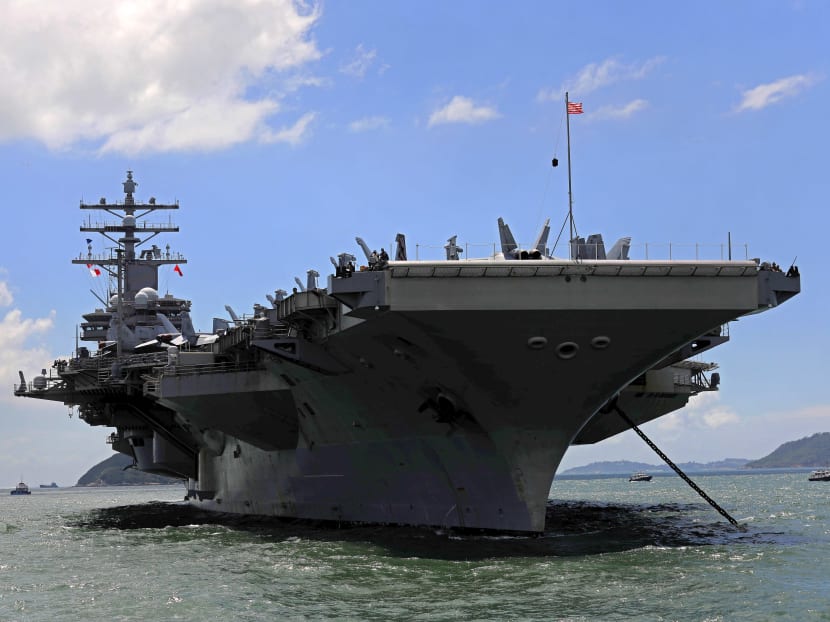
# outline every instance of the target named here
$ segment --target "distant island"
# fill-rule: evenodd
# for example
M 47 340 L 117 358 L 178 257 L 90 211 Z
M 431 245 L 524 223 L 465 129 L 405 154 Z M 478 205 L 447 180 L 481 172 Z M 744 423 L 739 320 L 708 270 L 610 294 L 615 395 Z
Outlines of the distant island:
M 830 466 L 830 432 L 816 434 L 798 440 L 785 443 L 768 455 L 758 460 L 746 464 L 747 468 L 813 467 L 825 467 Z
M 689 462 L 677 464 L 683 471 L 692 473 L 699 472 L 745 469 L 778 468 L 814 468 L 830 466 L 830 432 L 825 432 L 785 443 L 768 455 L 758 460 L 733 458 L 707 463 Z M 627 474 L 638 471 L 644 471 L 656 473 L 673 471 L 666 464 L 653 464 L 631 461 L 601 461 L 563 471 L 557 475 L 582 475 Z
M 672 473 L 672 469 L 667 464 L 654 464 L 632 461 L 603 461 L 592 463 L 584 466 L 568 469 L 556 475 L 582 475 L 629 474 L 639 471 L 655 473 L 663 472 Z M 715 462 L 703 463 L 694 462 L 678 463 L 679 467 L 685 472 L 699 472 L 744 469 L 750 460 L 733 458 Z
M 142 485 L 155 484 L 178 484 L 181 480 L 140 471 L 131 467 L 133 463 L 133 459 L 121 453 L 115 453 L 114 455 L 90 468 L 78 481 L 76 487 L 105 486 Z

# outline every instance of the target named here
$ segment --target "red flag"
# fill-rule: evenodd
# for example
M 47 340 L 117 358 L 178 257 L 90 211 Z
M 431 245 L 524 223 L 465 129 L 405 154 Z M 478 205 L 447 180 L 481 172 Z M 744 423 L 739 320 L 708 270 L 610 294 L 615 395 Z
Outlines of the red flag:
M 89 270 L 90 274 L 94 277 L 96 277 L 100 276 L 101 272 L 97 267 L 95 267 L 91 264 L 87 264 L 86 266 Z
M 178 276 L 183 276 L 182 270 L 180 268 L 178 264 L 174 266 L 174 272 L 178 273 L 180 275 Z
M 568 114 L 583 114 L 583 106 L 582 102 L 568 102 L 567 106 L 567 110 Z

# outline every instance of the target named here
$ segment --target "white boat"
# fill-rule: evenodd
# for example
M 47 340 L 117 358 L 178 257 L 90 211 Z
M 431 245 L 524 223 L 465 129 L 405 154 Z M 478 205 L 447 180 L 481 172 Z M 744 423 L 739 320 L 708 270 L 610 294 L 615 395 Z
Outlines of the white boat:
M 641 482 L 645 481 L 646 482 L 651 481 L 652 476 L 644 472 L 638 472 L 633 474 L 629 478 L 629 482 Z
M 830 469 L 820 469 L 812 472 L 808 478 L 809 481 L 830 481 Z

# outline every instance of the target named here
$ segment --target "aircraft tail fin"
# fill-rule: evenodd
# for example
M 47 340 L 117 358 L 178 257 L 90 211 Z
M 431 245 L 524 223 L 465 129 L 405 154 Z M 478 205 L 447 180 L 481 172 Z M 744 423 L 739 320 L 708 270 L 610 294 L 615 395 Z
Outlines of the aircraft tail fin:
M 517 249 L 517 245 L 508 225 L 504 221 L 500 216 L 498 222 L 499 233 L 502 250 L 505 257 L 514 255 Z
M 616 260 L 629 260 L 629 252 L 631 241 L 631 237 L 622 237 L 616 241 L 616 242 L 607 253 L 607 259 Z
M 542 257 L 547 256 L 547 243 L 550 231 L 550 219 L 547 218 L 534 244 L 534 248 L 540 253 Z

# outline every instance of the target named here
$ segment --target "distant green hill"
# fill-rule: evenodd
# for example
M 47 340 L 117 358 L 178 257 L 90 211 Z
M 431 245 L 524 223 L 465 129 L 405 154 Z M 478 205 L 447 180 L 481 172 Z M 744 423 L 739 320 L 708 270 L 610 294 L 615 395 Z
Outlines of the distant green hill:
M 772 468 L 795 467 L 824 467 L 830 465 L 830 432 L 816 434 L 798 440 L 785 443 L 768 455 L 760 459 L 747 464 L 747 468 Z
M 133 464 L 133 459 L 121 453 L 115 453 L 114 455 L 89 469 L 78 481 L 76 486 L 106 486 L 129 485 L 164 484 L 176 483 L 180 480 L 143 472 L 129 467 Z

